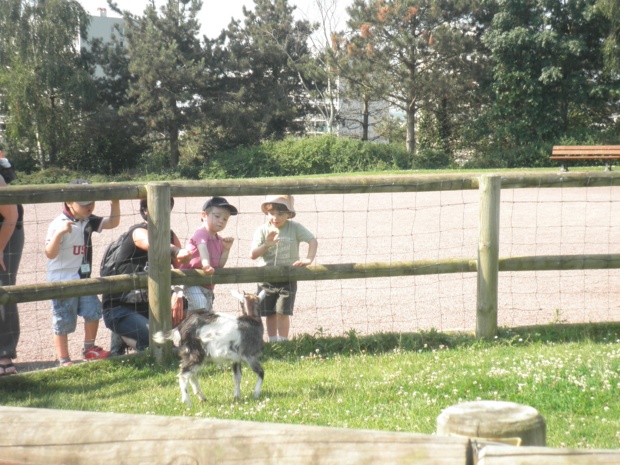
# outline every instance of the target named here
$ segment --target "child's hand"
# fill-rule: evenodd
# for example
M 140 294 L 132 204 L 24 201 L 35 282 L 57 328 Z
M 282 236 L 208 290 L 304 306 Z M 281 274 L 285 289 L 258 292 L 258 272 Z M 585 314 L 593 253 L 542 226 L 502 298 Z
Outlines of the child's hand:
M 66 234 L 71 233 L 72 227 L 75 226 L 76 223 L 71 221 L 66 221 L 68 222 L 63 222 L 62 226 L 58 231 L 59 234 Z
M 308 258 L 304 258 L 306 259 L 301 259 L 295 262 L 294 262 L 292 266 L 303 267 L 310 265 L 312 262 L 312 260 Z
M 234 238 L 232 237 L 227 237 L 223 238 L 223 249 L 226 250 L 230 250 L 234 242 Z
M 186 264 L 190 262 L 192 255 L 187 249 L 183 248 L 180 248 L 175 257 L 176 260 L 180 263 Z
M 202 271 L 210 275 L 214 274 L 215 270 L 211 265 L 207 264 L 206 264 L 202 266 Z
M 276 231 L 272 231 L 270 232 L 269 232 L 265 239 L 265 245 L 269 248 L 270 248 L 277 244 L 280 240 L 277 236 L 279 235 Z
M 175 328 L 183 319 L 185 315 L 184 308 L 184 302 L 183 297 L 179 297 L 178 292 L 173 292 L 171 298 L 171 302 L 172 324 Z

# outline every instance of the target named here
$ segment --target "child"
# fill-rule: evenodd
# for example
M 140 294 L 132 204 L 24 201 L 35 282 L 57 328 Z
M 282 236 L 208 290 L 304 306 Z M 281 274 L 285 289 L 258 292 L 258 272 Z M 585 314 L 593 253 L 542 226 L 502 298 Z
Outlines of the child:
M 100 232 L 104 229 L 113 229 L 120 224 L 120 207 L 119 200 L 111 200 L 110 217 L 104 218 L 92 214 L 95 207 L 95 201 L 64 202 L 62 214 L 53 220 L 48 229 L 45 245 L 45 253 L 48 259 L 47 266 L 47 282 L 71 280 L 90 277 L 92 266 L 92 247 L 91 236 L 93 232 Z M 75 332 L 78 315 L 84 318 L 84 342 L 83 355 L 86 360 L 106 359 L 110 353 L 95 344 L 100 319 L 102 315 L 101 304 L 97 296 L 82 296 L 52 300 L 53 324 L 55 346 L 60 366 L 68 366 L 72 365 L 68 349 L 68 334 Z M 91 184 L 87 181 L 78 179 L 69 184 Z
M 222 231 L 226 226 L 230 216 L 239 214 L 237 208 L 229 204 L 224 197 L 213 197 L 204 204 L 201 219 L 203 225 L 194 232 L 186 247 L 192 255 L 189 265 L 182 265 L 181 269 L 187 268 L 201 269 L 210 274 L 214 274 L 214 268 L 221 268 L 225 266 L 229 253 L 234 241 L 233 237 L 221 237 L 218 233 Z M 186 288 L 185 295 L 188 301 L 188 311 L 201 309 L 212 310 L 214 298 L 213 285 L 191 287 Z M 203 252 L 205 245 L 207 253 Z
M 135 289 L 128 291 L 103 294 L 103 317 L 105 325 L 112 331 L 111 342 L 111 355 L 123 355 L 128 347 L 141 351 L 148 349 L 150 340 L 149 325 L 149 309 L 148 292 L 144 289 Z M 140 199 L 140 215 L 144 221 L 130 227 L 127 233 L 123 238 L 116 259 L 116 265 L 112 273 L 105 276 L 145 272 L 148 268 L 148 252 L 150 248 L 148 230 L 148 199 Z M 181 244 L 176 234 L 171 229 L 169 248 L 172 266 L 176 267 L 181 264 L 190 262 L 191 254 L 185 249 L 181 248 Z M 183 298 L 175 291 L 171 297 L 171 310 L 172 322 L 175 327 L 183 319 L 184 313 Z M 170 210 L 174 208 L 174 198 L 170 197 Z
M 258 229 L 254 234 L 250 256 L 254 260 L 259 259 L 259 266 L 307 266 L 314 260 L 318 246 L 318 242 L 311 232 L 299 223 L 290 220 L 296 216 L 293 197 L 288 195 L 271 195 L 266 198 L 260 209 L 267 215 L 268 221 Z M 283 283 L 260 283 L 259 288 L 267 291 L 267 295 L 261 305 L 261 315 L 266 317 L 267 332 L 270 342 L 283 341 L 288 340 L 290 324 L 290 316 L 292 316 L 297 287 L 296 280 Z M 299 259 L 299 242 L 308 242 L 308 253 L 305 259 Z

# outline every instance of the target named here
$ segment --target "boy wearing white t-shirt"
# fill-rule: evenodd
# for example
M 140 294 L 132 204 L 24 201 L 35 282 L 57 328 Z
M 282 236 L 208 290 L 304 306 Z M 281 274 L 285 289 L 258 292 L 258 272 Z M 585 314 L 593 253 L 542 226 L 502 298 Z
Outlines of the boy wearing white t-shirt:
M 95 201 L 64 202 L 62 214 L 55 218 L 49 226 L 45 244 L 45 252 L 47 259 L 47 282 L 75 280 L 90 277 L 92 266 L 92 245 L 91 236 L 94 231 L 98 233 L 105 229 L 113 229 L 120 224 L 120 200 L 111 200 L 110 216 L 103 218 L 92 214 L 95 207 Z M 107 358 L 111 354 L 95 344 L 99 324 L 102 314 L 102 308 L 98 296 L 89 296 L 71 297 L 52 300 L 53 324 L 55 348 L 60 366 L 72 366 L 68 348 L 68 334 L 75 332 L 78 315 L 84 318 L 84 342 L 83 355 L 86 360 L 94 360 Z M 70 184 L 90 184 L 84 180 L 75 180 Z

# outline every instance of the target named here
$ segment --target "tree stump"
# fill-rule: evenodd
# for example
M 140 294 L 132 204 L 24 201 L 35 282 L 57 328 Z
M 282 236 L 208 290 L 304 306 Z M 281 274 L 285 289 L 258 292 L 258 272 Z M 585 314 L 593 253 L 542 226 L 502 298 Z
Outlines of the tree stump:
M 437 434 L 449 436 L 464 436 L 479 442 L 493 442 L 526 446 L 546 446 L 546 426 L 544 418 L 532 407 L 511 402 L 495 401 L 475 401 L 463 403 L 444 409 L 437 419 Z

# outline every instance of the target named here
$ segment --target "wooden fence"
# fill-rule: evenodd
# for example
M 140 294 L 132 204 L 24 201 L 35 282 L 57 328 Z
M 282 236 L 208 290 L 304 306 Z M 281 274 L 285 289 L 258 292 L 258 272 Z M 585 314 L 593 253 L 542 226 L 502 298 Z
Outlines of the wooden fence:
M 11 407 L 0 407 L 2 430 L 0 437 L 0 465 L 86 464 L 91 465 L 132 464 L 221 465 L 245 463 L 256 465 L 289 463 L 299 465 L 345 465 L 349 464 L 482 465 L 608 465 L 620 463 L 620 450 L 588 450 L 483 445 L 464 437 L 430 435 L 240 421 L 201 419 L 197 418 L 88 412 Z
M 167 241 L 170 222 L 169 196 L 184 197 L 263 195 L 276 192 L 296 195 L 307 194 L 332 194 L 417 192 L 479 189 L 480 203 L 479 245 L 477 257 L 395 262 L 352 263 L 312 266 L 306 268 L 286 267 L 219 268 L 209 279 L 209 283 L 250 283 L 291 279 L 300 281 L 346 279 L 473 272 L 478 275 L 476 332 L 478 337 L 492 337 L 497 332 L 497 313 L 498 271 L 602 269 L 620 268 L 620 254 L 563 255 L 502 258 L 498 256 L 501 189 L 577 187 L 607 187 L 620 185 L 620 172 L 538 173 L 534 172 L 496 175 L 463 174 L 370 176 L 338 178 L 234 180 L 157 182 L 146 185 L 135 183 L 118 183 L 83 185 L 11 186 L 0 190 L 0 204 L 61 202 L 68 199 L 83 200 L 134 199 L 149 197 L 151 248 L 153 256 L 149 258 L 151 275 L 139 274 L 30 285 L 0 287 L 0 303 L 41 301 L 54 298 L 118 292 L 139 287 L 149 289 L 153 311 L 152 330 L 166 329 L 170 326 L 169 285 L 182 283 L 196 285 L 204 282 L 207 276 L 200 270 L 168 271 Z M 158 360 L 161 355 L 154 346 Z

